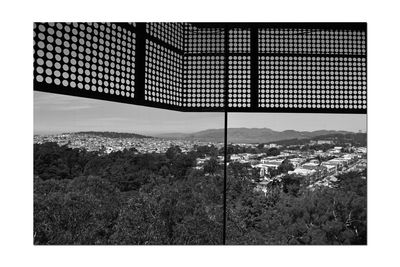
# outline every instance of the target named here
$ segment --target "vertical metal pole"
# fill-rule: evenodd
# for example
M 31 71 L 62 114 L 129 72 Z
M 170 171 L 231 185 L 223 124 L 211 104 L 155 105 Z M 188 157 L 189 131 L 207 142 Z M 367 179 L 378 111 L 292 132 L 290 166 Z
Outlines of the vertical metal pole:
M 224 212 L 223 221 L 223 245 L 227 244 L 226 243 L 226 230 L 227 208 L 227 169 L 227 142 L 228 120 L 228 94 L 229 68 L 229 59 L 228 55 L 229 51 L 229 30 L 227 26 L 224 29 L 224 90 L 225 94 L 224 95 L 224 112 L 225 116 L 224 127 L 224 179 L 223 202 L 223 214 Z
M 227 187 L 227 139 L 228 115 L 227 110 L 225 107 L 225 112 L 224 135 L 224 180 L 223 199 L 224 203 L 223 204 L 223 210 L 224 214 L 223 221 L 223 243 L 225 246 L 226 242 L 226 221 L 227 213 L 226 215 L 227 209 L 227 191 L 226 193 Z
M 136 48 L 135 71 L 135 100 L 140 103 L 145 103 L 145 64 L 146 42 L 145 38 L 146 28 L 146 23 L 136 23 Z
M 257 109 L 258 107 L 258 53 L 258 28 L 253 26 L 250 30 L 250 47 L 251 73 L 251 108 L 253 109 Z

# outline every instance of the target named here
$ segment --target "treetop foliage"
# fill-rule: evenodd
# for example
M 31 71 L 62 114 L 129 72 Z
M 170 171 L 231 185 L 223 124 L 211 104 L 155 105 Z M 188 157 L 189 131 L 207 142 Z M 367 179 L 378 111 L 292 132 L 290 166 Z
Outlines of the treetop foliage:
M 72 149 L 52 142 L 34 146 L 34 244 L 218 244 L 222 244 L 223 198 L 223 166 L 218 163 L 219 150 L 211 146 L 201 146 L 188 153 L 184 153 L 177 147 L 171 147 L 166 154 L 138 154 L 132 149 L 101 155 L 80 149 Z M 248 165 L 230 161 L 227 172 L 227 244 L 366 244 L 366 178 L 366 173 L 351 172 L 340 176 L 334 187 L 309 189 L 306 179 L 287 175 L 268 184 L 265 191 L 256 190 L 259 174 Z M 195 169 L 196 157 L 210 156 L 203 169 Z M 285 161 L 279 171 L 286 172 L 293 167 Z

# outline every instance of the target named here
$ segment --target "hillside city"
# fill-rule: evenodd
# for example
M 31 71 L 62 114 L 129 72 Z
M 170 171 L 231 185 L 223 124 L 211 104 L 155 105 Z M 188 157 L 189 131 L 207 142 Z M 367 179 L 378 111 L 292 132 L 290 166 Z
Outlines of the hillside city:
M 344 142 L 334 137 L 328 137 L 320 136 L 306 141 L 302 140 L 301 144 L 292 144 L 288 145 L 275 143 L 261 144 L 242 143 L 228 145 L 236 147 L 236 151 L 246 151 L 242 153 L 229 152 L 228 164 L 237 163 L 246 165 L 249 172 L 256 172 L 260 178 L 252 181 L 256 183 L 255 190 L 266 192 L 269 184 L 275 181 L 280 181 L 283 176 L 292 174 L 304 178 L 311 190 L 319 186 L 332 187 L 337 180 L 338 175 L 349 172 L 361 172 L 367 169 L 367 151 L 366 146 L 361 146 L 350 141 Z M 200 146 L 210 147 L 221 151 L 215 158 L 221 166 L 224 162 L 223 143 L 209 142 L 187 139 L 175 139 L 144 137 L 125 137 L 115 138 L 99 135 L 94 132 L 68 133 L 50 135 L 34 135 L 34 144 L 40 144 L 51 142 L 56 143 L 60 146 L 66 146 L 71 148 L 84 149 L 89 152 L 96 152 L 100 155 L 120 151 L 133 149 L 138 154 L 146 154 L 151 153 L 164 154 L 172 147 L 179 147 L 182 153 L 187 153 L 194 150 Z M 195 169 L 202 170 L 205 164 L 211 160 L 211 155 L 205 155 L 196 159 Z M 261 151 L 256 148 L 260 148 L 268 152 L 256 153 Z

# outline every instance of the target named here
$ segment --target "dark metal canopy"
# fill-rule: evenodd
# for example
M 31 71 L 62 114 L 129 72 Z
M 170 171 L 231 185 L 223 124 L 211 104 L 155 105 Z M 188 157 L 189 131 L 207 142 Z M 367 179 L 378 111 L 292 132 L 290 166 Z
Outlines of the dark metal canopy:
M 367 50 L 366 23 L 34 23 L 34 90 L 83 97 L 190 112 L 266 112 L 367 113 Z

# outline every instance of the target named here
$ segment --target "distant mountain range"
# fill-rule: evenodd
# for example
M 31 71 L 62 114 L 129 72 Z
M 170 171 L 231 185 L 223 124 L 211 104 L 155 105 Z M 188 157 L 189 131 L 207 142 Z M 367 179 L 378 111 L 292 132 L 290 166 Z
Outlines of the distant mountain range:
M 294 139 L 303 139 L 332 134 L 347 134 L 353 132 L 328 130 L 308 131 L 297 131 L 293 130 L 277 131 L 267 128 L 228 128 L 228 143 L 266 143 L 283 140 Z M 181 139 L 216 142 L 224 142 L 224 129 L 209 129 L 189 134 L 181 133 L 158 134 L 156 137 L 176 139 Z
M 103 137 L 112 138 L 151 138 L 150 136 L 146 136 L 138 134 L 132 133 L 127 133 L 113 132 L 109 132 L 91 131 L 84 131 L 80 132 L 76 132 L 73 134 L 90 135 L 99 136 Z

